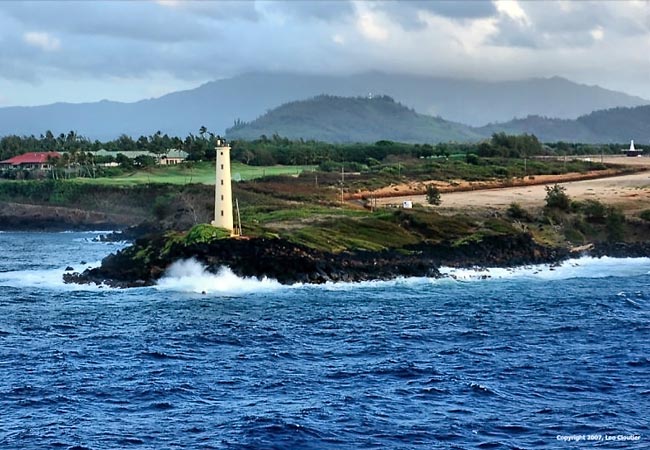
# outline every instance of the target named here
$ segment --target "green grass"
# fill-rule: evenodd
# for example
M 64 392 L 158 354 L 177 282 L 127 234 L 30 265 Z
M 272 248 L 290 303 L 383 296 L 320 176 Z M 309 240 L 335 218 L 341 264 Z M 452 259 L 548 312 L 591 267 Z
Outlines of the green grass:
M 202 162 L 190 166 L 186 165 L 164 166 L 155 167 L 144 170 L 137 170 L 130 173 L 112 177 L 88 178 L 78 178 L 74 180 L 81 183 L 108 185 L 133 185 L 157 183 L 164 183 L 180 185 L 194 183 L 212 185 L 215 179 L 214 163 Z M 301 166 L 250 166 L 237 162 L 233 162 L 231 168 L 232 179 L 245 181 L 272 175 L 296 175 L 304 171 L 314 170 L 316 166 L 305 165 Z
M 251 207 L 242 212 L 248 219 L 257 223 L 262 224 L 277 222 L 304 221 L 308 222 L 329 217 L 364 217 L 370 215 L 369 211 L 344 208 L 327 207 L 317 206 L 300 206 L 302 207 L 285 208 L 281 209 L 261 207 Z
M 377 251 L 389 248 L 396 248 L 412 244 L 416 244 L 419 240 L 418 236 L 405 230 L 396 223 L 373 217 L 368 217 L 363 219 L 341 218 L 315 225 L 304 227 L 283 236 L 291 241 L 321 250 L 336 253 L 347 250 L 364 250 Z

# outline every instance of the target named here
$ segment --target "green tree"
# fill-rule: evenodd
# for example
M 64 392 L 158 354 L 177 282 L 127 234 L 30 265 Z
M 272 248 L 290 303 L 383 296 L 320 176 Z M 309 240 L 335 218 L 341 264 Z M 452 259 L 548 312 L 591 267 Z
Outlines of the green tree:
M 625 217 L 623 213 L 619 210 L 613 207 L 608 208 L 605 224 L 606 222 L 607 239 L 611 242 L 615 242 L 622 241 L 624 237 L 625 231 Z
M 428 185 L 427 187 L 426 194 L 427 202 L 432 205 L 440 205 L 441 203 L 441 195 L 439 190 L 436 186 L 432 185 Z
M 553 185 L 555 186 L 545 186 L 546 194 L 545 200 L 547 208 L 551 208 L 558 209 L 564 211 L 569 211 L 571 207 L 571 202 L 569 197 L 566 193 L 566 188 L 558 184 Z
M 142 154 L 137 156 L 134 160 L 135 165 L 142 168 L 147 168 L 152 167 L 156 165 L 156 158 L 152 156 Z

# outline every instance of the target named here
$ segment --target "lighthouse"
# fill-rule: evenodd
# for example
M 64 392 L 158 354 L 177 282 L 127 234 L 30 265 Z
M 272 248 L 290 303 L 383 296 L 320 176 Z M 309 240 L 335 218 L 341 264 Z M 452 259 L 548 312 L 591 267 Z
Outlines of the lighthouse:
M 214 219 L 211 223 L 212 226 L 228 230 L 234 236 L 232 195 L 230 160 L 230 148 L 224 139 L 218 138 L 216 145 L 216 172 L 215 195 L 215 212 Z

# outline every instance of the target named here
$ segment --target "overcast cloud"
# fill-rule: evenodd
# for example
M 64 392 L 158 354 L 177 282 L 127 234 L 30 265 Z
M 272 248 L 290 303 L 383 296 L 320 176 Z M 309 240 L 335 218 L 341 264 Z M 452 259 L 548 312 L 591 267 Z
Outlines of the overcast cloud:
M 250 71 L 270 71 L 341 74 L 370 70 L 496 80 L 560 75 L 576 81 L 620 90 L 650 99 L 650 1 L 556 1 L 421 1 L 381 2 L 359 1 L 188 1 L 0 2 L 0 106 L 45 104 L 57 101 L 138 100 Z

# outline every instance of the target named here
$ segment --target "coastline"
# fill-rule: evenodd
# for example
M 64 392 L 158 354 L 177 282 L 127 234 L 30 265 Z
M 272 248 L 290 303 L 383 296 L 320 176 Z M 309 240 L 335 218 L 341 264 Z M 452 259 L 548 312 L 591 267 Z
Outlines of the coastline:
M 209 243 L 200 243 L 192 245 L 168 245 L 168 241 L 162 236 L 137 240 L 135 244 L 105 258 L 100 267 L 63 275 L 65 282 L 85 284 L 91 283 L 123 288 L 154 285 L 174 262 L 193 259 L 205 266 L 208 272 L 216 274 L 224 265 L 239 277 L 271 278 L 285 285 L 299 283 L 320 284 L 339 281 L 348 282 L 388 280 L 400 277 L 442 277 L 439 267 L 514 267 L 535 264 L 556 264 L 572 255 L 568 248 L 547 247 L 536 243 L 528 233 L 512 235 L 486 237 L 478 242 L 468 242 L 462 245 L 454 245 L 448 242 L 438 244 L 420 243 L 395 249 L 376 251 L 349 251 L 338 253 L 324 252 L 277 238 L 219 239 Z
M 167 246 L 164 237 L 139 239 L 135 244 L 105 258 L 100 267 L 64 274 L 64 282 L 69 283 L 105 285 L 118 288 L 153 286 L 164 276 L 171 265 L 178 261 L 194 260 L 204 266 L 207 272 L 217 275 L 224 266 L 240 277 L 275 280 L 284 285 L 391 280 L 400 277 L 421 277 L 440 278 L 444 276 L 439 269 L 443 267 L 460 269 L 483 268 L 513 268 L 543 264 L 557 265 L 570 258 L 584 256 L 597 257 L 650 257 L 650 243 L 643 242 L 629 243 L 621 242 L 611 243 L 599 242 L 585 248 L 550 247 L 537 244 L 527 232 L 514 235 L 485 237 L 481 242 L 470 242 L 460 246 L 449 243 L 435 244 L 422 243 L 402 248 L 378 251 L 349 251 L 336 254 L 324 252 L 276 238 L 224 239 L 188 246 Z
M 114 230 L 123 229 L 136 225 L 140 222 L 139 218 L 122 214 L 113 214 L 91 211 L 84 209 L 59 206 L 52 206 L 7 202 L 0 202 L 0 230 L 7 231 L 35 231 L 48 232 L 71 231 Z

